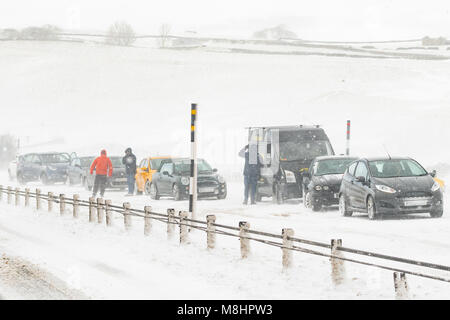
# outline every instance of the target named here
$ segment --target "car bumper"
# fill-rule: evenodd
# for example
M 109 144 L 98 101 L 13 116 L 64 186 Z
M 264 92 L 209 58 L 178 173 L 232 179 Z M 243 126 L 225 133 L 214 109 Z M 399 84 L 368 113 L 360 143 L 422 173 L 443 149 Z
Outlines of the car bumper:
M 317 205 L 325 206 L 329 206 L 338 205 L 339 203 L 339 194 L 338 192 L 328 191 L 318 191 L 314 190 L 311 194 L 312 202 Z
M 51 172 L 47 172 L 47 177 L 48 181 L 55 182 L 65 182 L 67 179 L 67 174 L 65 173 Z
M 431 196 L 425 197 L 405 198 L 400 196 L 389 195 L 381 193 L 377 193 L 375 197 L 375 205 L 378 213 L 385 214 L 403 214 L 426 213 L 443 209 L 443 199 L 441 193 L 435 193 Z
M 215 186 L 203 187 L 198 187 L 197 192 L 197 197 L 200 198 L 205 198 L 222 196 L 227 194 L 227 187 L 226 183 L 224 184 L 219 184 Z M 189 186 L 183 185 L 179 187 L 181 188 L 183 197 L 185 198 L 189 197 Z

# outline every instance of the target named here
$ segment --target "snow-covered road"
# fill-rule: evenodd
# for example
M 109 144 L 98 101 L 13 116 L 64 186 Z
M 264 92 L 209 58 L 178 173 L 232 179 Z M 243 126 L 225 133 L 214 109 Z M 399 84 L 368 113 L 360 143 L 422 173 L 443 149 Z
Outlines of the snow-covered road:
M 133 218 L 133 230 L 126 233 L 123 229 L 123 221 L 120 215 L 115 216 L 115 225 L 112 229 L 88 223 L 87 212 L 83 210 L 78 221 L 74 221 L 69 214 L 61 218 L 56 209 L 50 214 L 44 210 L 37 212 L 33 209 L 16 208 L 3 202 L 0 206 L 0 247 L 2 252 L 15 259 L 26 259 L 82 295 L 69 295 L 64 298 L 81 297 L 91 298 L 184 299 L 220 299 L 227 298 L 250 299 L 264 298 L 272 299 L 331 298 L 393 298 L 392 276 L 390 272 L 346 263 L 347 281 L 343 288 L 334 289 L 331 283 L 329 261 L 323 258 L 295 253 L 294 268 L 288 274 L 281 272 L 281 254 L 278 249 L 252 242 L 252 257 L 247 261 L 240 261 L 239 256 L 239 246 L 236 239 L 219 236 L 217 249 L 212 252 L 205 250 L 206 239 L 202 232 L 195 232 L 189 235 L 191 244 L 180 249 L 176 236 L 172 239 L 167 239 L 166 226 L 158 222 L 153 223 L 152 235 L 148 238 L 143 237 L 143 222 L 138 218 Z M 427 214 L 401 217 L 393 217 L 380 221 L 370 221 L 362 214 L 349 218 L 342 218 L 336 208 L 316 213 L 304 208 L 300 202 L 293 200 L 279 206 L 268 200 L 255 206 L 241 206 L 241 184 L 230 182 L 228 199 L 222 201 L 212 200 L 199 201 L 199 218 L 204 219 L 207 214 L 216 214 L 218 223 L 237 226 L 240 221 L 249 221 L 252 229 L 278 233 L 285 227 L 293 228 L 299 237 L 328 243 L 333 238 L 342 238 L 345 246 L 442 264 L 450 265 L 448 234 L 450 219 L 446 213 L 442 219 L 430 219 Z M 123 193 L 111 191 L 105 196 L 117 204 L 131 201 L 133 208 L 141 208 L 145 205 L 152 205 L 155 212 L 164 212 L 168 207 L 186 211 L 188 201 L 176 202 L 169 199 L 154 201 L 145 196 L 125 197 Z M 408 277 L 413 298 L 450 298 L 450 285 L 430 280 Z M 77 192 L 85 200 L 90 194 L 80 187 L 71 187 L 60 185 L 47 186 L 31 183 L 27 186 L 70 196 Z M 16 296 L 0 292 L 5 299 Z M 431 270 L 425 270 L 430 274 L 445 275 Z M 40 298 L 55 297 L 44 293 Z M 5 182 L 3 186 L 16 184 Z M 408 266 L 408 270 L 419 270 Z M 398 264 L 388 264 L 392 266 L 402 266 Z

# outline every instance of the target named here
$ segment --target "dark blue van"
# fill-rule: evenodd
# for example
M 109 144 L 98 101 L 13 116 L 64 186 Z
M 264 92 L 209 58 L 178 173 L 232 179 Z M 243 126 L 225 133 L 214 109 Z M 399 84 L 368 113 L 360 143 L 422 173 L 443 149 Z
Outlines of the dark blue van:
M 25 154 L 17 165 L 17 178 L 19 182 L 23 184 L 34 181 L 40 181 L 44 184 L 48 184 L 62 182 L 66 182 L 67 178 L 67 170 L 70 163 L 70 154 L 53 152 L 54 153 L 35 153 Z

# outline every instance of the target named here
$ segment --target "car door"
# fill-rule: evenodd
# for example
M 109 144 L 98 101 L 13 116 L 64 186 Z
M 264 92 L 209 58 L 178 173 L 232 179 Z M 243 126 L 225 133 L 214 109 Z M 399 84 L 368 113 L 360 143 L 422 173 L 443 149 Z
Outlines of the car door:
M 139 190 L 143 190 L 146 180 L 146 172 L 148 169 L 148 160 L 147 158 L 142 160 L 137 169 L 136 178 L 136 183 L 138 187 Z
M 173 174 L 173 163 L 166 163 L 161 167 L 160 172 L 160 178 L 157 185 L 159 192 L 165 194 L 170 194 L 172 190 L 171 185 L 172 178 L 171 177 Z M 168 172 L 165 175 L 164 172 Z
M 31 161 L 30 168 L 30 178 L 34 180 L 38 180 L 40 179 L 42 163 L 42 159 L 41 158 L 38 154 L 34 154 Z
M 366 207 L 365 198 L 366 200 L 367 190 L 367 184 L 366 184 L 368 176 L 368 169 L 366 163 L 363 161 L 359 161 L 355 171 L 354 178 L 353 188 L 354 192 L 353 191 L 354 197 L 354 206 L 358 208 L 364 208 Z M 357 181 L 360 177 L 364 178 L 364 181 Z
M 341 186 L 341 190 L 345 197 L 348 202 L 349 207 L 353 207 L 354 198 L 354 194 L 353 186 L 355 177 L 354 176 L 355 170 L 358 163 L 356 161 L 349 165 L 349 166 L 343 177 L 342 183 Z

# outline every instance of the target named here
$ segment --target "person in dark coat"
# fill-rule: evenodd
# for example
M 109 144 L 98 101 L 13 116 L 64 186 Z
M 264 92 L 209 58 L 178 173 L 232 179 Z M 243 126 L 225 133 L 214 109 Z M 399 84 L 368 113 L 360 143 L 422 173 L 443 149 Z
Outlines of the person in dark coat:
M 126 169 L 127 180 L 128 188 L 128 195 L 132 195 L 134 194 L 135 184 L 135 178 L 137 165 L 136 162 L 136 156 L 132 153 L 132 149 L 128 147 L 125 151 L 125 155 L 122 160 L 122 163 L 125 165 Z
M 260 178 L 260 173 L 262 165 L 261 156 L 257 152 L 257 146 L 253 144 L 250 148 L 247 144 L 239 153 L 239 157 L 245 158 L 244 173 L 243 171 L 245 188 L 244 195 L 244 200 L 243 204 L 247 206 L 250 194 L 251 204 L 256 204 L 256 197 L 257 183 Z
M 95 159 L 90 168 L 90 174 L 92 175 L 95 169 L 96 174 L 94 182 L 93 193 L 93 197 L 95 198 L 99 190 L 100 192 L 100 196 L 103 198 L 105 191 L 108 177 L 111 177 L 113 172 L 113 168 L 111 160 L 107 156 L 106 150 L 101 150 L 101 156 Z

